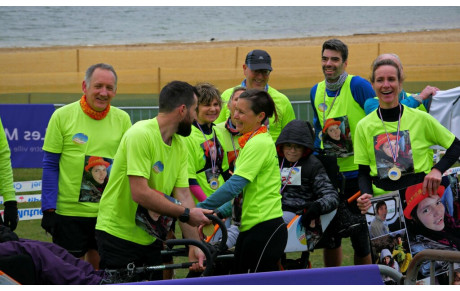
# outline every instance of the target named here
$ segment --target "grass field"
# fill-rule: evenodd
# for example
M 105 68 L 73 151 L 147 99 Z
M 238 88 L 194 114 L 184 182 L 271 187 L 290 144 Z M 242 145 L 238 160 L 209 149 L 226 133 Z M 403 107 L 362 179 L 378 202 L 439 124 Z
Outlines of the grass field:
M 20 221 L 15 232 L 17 233 L 19 237 L 24 238 L 50 242 L 52 241 L 51 236 L 42 229 L 40 225 L 41 220 L 29 220 L 25 221 Z M 18 181 L 41 180 L 42 173 L 42 169 L 29 169 L 22 168 L 18 169 L 13 169 L 14 181 Z M 349 238 L 342 240 L 343 254 L 343 266 L 352 265 L 353 263 L 353 251 Z M 320 249 L 315 251 L 310 255 L 310 259 L 313 268 L 319 268 L 324 267 L 323 260 L 323 251 Z M 18 208 L 40 207 L 40 202 L 34 202 L 32 203 L 22 203 L 18 204 Z M 175 278 L 184 278 L 187 274 L 187 270 L 181 269 L 175 270 Z M 295 259 L 300 257 L 300 253 L 288 253 L 287 257 L 291 259 Z M 175 263 L 180 262 L 185 262 L 187 259 L 183 257 L 174 257 Z M 181 238 L 180 228 L 176 226 L 176 237 Z

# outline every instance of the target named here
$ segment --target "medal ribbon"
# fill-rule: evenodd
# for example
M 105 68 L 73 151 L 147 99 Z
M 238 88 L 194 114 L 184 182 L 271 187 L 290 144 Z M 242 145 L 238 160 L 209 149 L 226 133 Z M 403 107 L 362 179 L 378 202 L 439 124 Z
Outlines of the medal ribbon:
M 216 172 L 216 168 L 217 154 L 216 139 L 215 132 L 213 129 L 213 145 L 211 148 L 209 141 L 206 136 L 204 132 L 198 122 L 195 122 L 202 133 L 204 137 L 206 143 L 210 151 L 211 166 L 212 172 L 214 175 Z
M 297 165 L 298 161 L 296 161 L 294 165 L 290 168 L 286 181 L 286 182 L 280 190 L 280 195 L 284 190 L 287 185 L 288 185 L 289 181 L 292 171 L 293 168 Z M 284 159 L 285 161 L 284 157 L 280 168 L 280 175 L 281 175 L 284 163 Z
M 336 92 L 336 95 L 335 95 L 331 105 L 329 109 L 330 110 L 325 110 L 323 114 L 323 126 L 324 126 L 326 122 L 326 118 L 328 114 L 329 114 L 332 109 L 337 98 L 338 94 L 341 89 L 340 87 Z M 323 103 L 326 107 L 327 106 L 325 101 L 326 101 L 327 90 L 325 88 L 325 92 L 323 98 Z M 326 112 L 326 111 L 328 111 L 327 115 Z
M 381 120 L 387 137 L 388 143 L 390 147 L 392 154 L 394 163 L 396 164 L 397 158 L 396 156 L 399 150 L 399 145 L 400 135 L 400 129 L 401 111 L 401 104 L 399 104 L 399 108 L 400 110 L 398 120 L 397 132 L 395 150 L 393 150 L 393 148 L 391 144 L 391 139 L 390 141 L 389 135 L 386 129 L 384 121 L 382 115 L 380 105 L 378 109 L 380 117 Z

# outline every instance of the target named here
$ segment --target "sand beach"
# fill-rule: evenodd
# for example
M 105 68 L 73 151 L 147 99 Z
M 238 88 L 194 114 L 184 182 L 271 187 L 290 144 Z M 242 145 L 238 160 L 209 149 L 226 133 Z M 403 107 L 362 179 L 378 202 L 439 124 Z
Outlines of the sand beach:
M 320 66 L 321 45 L 327 39 L 338 38 L 349 46 L 349 58 L 347 72 L 368 78 L 370 64 L 380 53 L 395 53 L 399 55 L 403 63 L 406 75 L 406 85 L 415 92 L 419 92 L 428 84 L 434 84 L 443 90 L 460 85 L 460 59 L 456 57 L 460 48 L 460 29 L 452 29 L 380 34 L 360 34 L 345 36 L 335 36 L 233 41 L 214 41 L 190 43 L 143 43 L 127 45 L 63 46 L 13 48 L 0 48 L 0 102 L 7 103 L 38 102 L 65 103 L 68 93 L 80 93 L 80 84 L 86 68 L 95 63 L 104 62 L 113 65 L 120 76 L 118 94 L 158 94 L 164 85 L 173 80 L 182 80 L 193 84 L 204 81 L 213 83 L 222 90 L 239 84 L 243 78 L 242 67 L 246 54 L 252 49 L 265 49 L 271 54 L 274 70 L 270 79 L 270 85 L 280 90 L 305 90 L 324 78 Z M 54 99 L 43 98 L 51 94 L 62 94 Z

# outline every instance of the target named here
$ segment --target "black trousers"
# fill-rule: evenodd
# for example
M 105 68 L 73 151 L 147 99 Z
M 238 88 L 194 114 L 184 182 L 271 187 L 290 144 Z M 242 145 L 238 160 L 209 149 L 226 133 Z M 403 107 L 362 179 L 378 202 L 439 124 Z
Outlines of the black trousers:
M 279 270 L 278 263 L 282 257 L 287 243 L 287 227 L 282 218 L 280 217 L 257 224 L 249 230 L 240 233 L 235 246 L 235 252 L 234 256 L 235 260 L 235 264 L 233 274 L 260 272 L 275 271 Z

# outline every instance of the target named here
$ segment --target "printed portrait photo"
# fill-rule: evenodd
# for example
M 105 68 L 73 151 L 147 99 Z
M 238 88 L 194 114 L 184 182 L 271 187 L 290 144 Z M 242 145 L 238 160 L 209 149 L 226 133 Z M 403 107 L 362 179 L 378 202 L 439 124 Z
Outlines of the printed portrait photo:
M 85 163 L 83 173 L 79 201 L 82 202 L 99 202 L 101 198 L 103 192 L 107 184 L 109 176 L 110 168 L 113 161 L 110 159 L 97 156 L 87 156 L 85 159 Z
M 398 136 L 398 132 L 388 133 L 389 134 L 384 133 L 374 137 L 374 149 L 377 168 L 378 176 L 382 179 L 389 178 L 389 171 L 394 167 L 398 168 L 401 176 L 414 172 L 414 168 L 409 133 L 408 131 L 401 131 Z
M 342 117 L 327 119 L 323 127 L 322 134 L 321 132 L 324 149 L 327 155 L 330 155 L 343 158 L 353 155 L 353 148 L 349 125 L 347 116 Z

